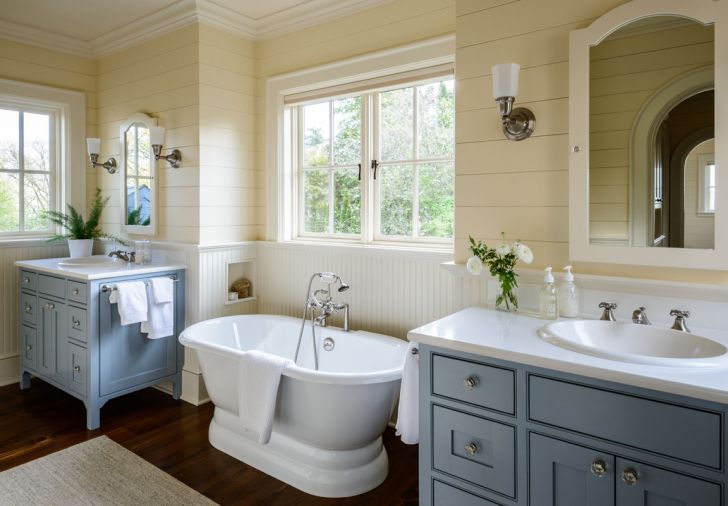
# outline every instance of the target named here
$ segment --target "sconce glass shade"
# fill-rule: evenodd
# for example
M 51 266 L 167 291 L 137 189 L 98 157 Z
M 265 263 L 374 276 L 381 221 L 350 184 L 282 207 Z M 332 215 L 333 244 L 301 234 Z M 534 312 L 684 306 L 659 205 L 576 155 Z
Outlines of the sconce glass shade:
M 518 93 L 518 86 L 519 74 L 521 66 L 516 63 L 507 63 L 505 64 L 497 64 L 492 67 L 493 85 L 493 95 L 495 99 L 503 97 L 516 97 Z
M 150 140 L 152 145 L 157 145 L 161 146 L 164 145 L 164 138 L 165 128 L 157 126 L 152 126 L 150 129 Z
M 101 138 L 87 138 L 87 151 L 89 155 L 93 154 L 100 155 Z

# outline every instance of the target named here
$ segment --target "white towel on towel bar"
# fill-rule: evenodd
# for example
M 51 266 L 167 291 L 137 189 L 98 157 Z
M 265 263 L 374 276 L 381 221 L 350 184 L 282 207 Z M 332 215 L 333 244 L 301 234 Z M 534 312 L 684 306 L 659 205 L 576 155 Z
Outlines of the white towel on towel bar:
M 120 317 L 121 325 L 128 325 L 146 321 L 148 316 L 148 301 L 147 297 L 146 286 L 143 281 L 130 281 L 116 284 L 116 289 L 111 291 L 109 298 L 110 303 L 116 303 Z
M 282 373 L 287 366 L 294 363 L 290 359 L 254 350 L 243 353 L 239 360 L 239 416 L 244 428 L 255 433 L 260 444 L 267 444 L 270 440 L 272 429 L 279 384 Z
M 141 332 L 147 334 L 147 338 L 152 339 L 157 339 L 169 336 L 174 333 L 174 307 L 172 294 L 173 288 L 173 280 L 168 277 L 161 277 L 157 278 L 152 278 L 147 287 L 148 293 L 148 317 L 141 325 Z
M 396 428 L 396 435 L 401 436 L 401 440 L 406 444 L 418 444 L 419 440 L 419 352 L 412 352 L 417 349 L 417 343 L 410 342 L 405 357 L 402 377 Z

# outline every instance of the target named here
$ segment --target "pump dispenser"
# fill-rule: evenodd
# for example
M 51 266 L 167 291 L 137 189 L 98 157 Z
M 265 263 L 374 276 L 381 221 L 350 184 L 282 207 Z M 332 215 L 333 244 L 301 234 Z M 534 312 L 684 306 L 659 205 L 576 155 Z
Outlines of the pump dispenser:
M 558 318 L 559 313 L 557 292 L 554 283 L 554 278 L 552 272 L 552 267 L 546 267 L 544 279 L 545 283 L 540 290 L 539 295 L 539 309 L 540 317 L 549 320 L 554 320 Z
M 574 278 L 571 265 L 564 266 L 566 273 L 564 276 L 564 283 L 560 285 L 558 292 L 558 303 L 560 316 L 567 317 L 577 317 L 579 309 L 579 294 L 578 289 L 574 282 Z

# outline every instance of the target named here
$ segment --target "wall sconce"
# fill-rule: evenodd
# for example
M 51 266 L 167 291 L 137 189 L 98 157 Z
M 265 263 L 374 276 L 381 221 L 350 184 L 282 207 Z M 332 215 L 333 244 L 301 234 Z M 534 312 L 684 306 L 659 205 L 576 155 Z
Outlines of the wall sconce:
M 93 168 L 100 166 L 107 170 L 108 174 L 114 174 L 116 171 L 117 163 L 114 157 L 110 158 L 105 162 L 103 164 L 98 162 L 101 144 L 101 138 L 87 138 L 87 149 Z
M 153 126 L 151 128 L 150 137 L 153 150 L 156 160 L 165 159 L 170 164 L 172 168 L 179 168 L 182 158 L 181 153 L 178 149 L 174 149 L 171 154 L 164 156 L 160 154 L 164 143 L 164 134 L 165 130 L 163 127 Z
M 515 63 L 497 64 L 492 67 L 493 83 L 493 95 L 499 106 L 499 110 L 502 122 L 502 128 L 506 138 L 510 140 L 520 141 L 530 137 L 535 128 L 535 116 L 529 109 L 520 107 L 513 109 L 513 104 L 518 92 L 518 84 L 520 65 Z

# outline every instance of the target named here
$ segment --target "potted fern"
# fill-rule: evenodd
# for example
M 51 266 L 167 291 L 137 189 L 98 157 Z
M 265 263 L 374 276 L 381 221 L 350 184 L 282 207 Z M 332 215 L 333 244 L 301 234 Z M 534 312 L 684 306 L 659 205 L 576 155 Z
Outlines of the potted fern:
M 122 244 L 126 244 L 122 240 L 101 231 L 99 224 L 101 215 L 110 198 L 101 198 L 101 190 L 97 187 L 87 221 L 72 205 L 68 204 L 68 214 L 57 211 L 48 211 L 44 214 L 52 223 L 64 229 L 67 233 L 57 234 L 51 237 L 48 241 L 68 240 L 70 257 L 75 258 L 92 256 L 93 240 L 99 238 L 111 239 Z

